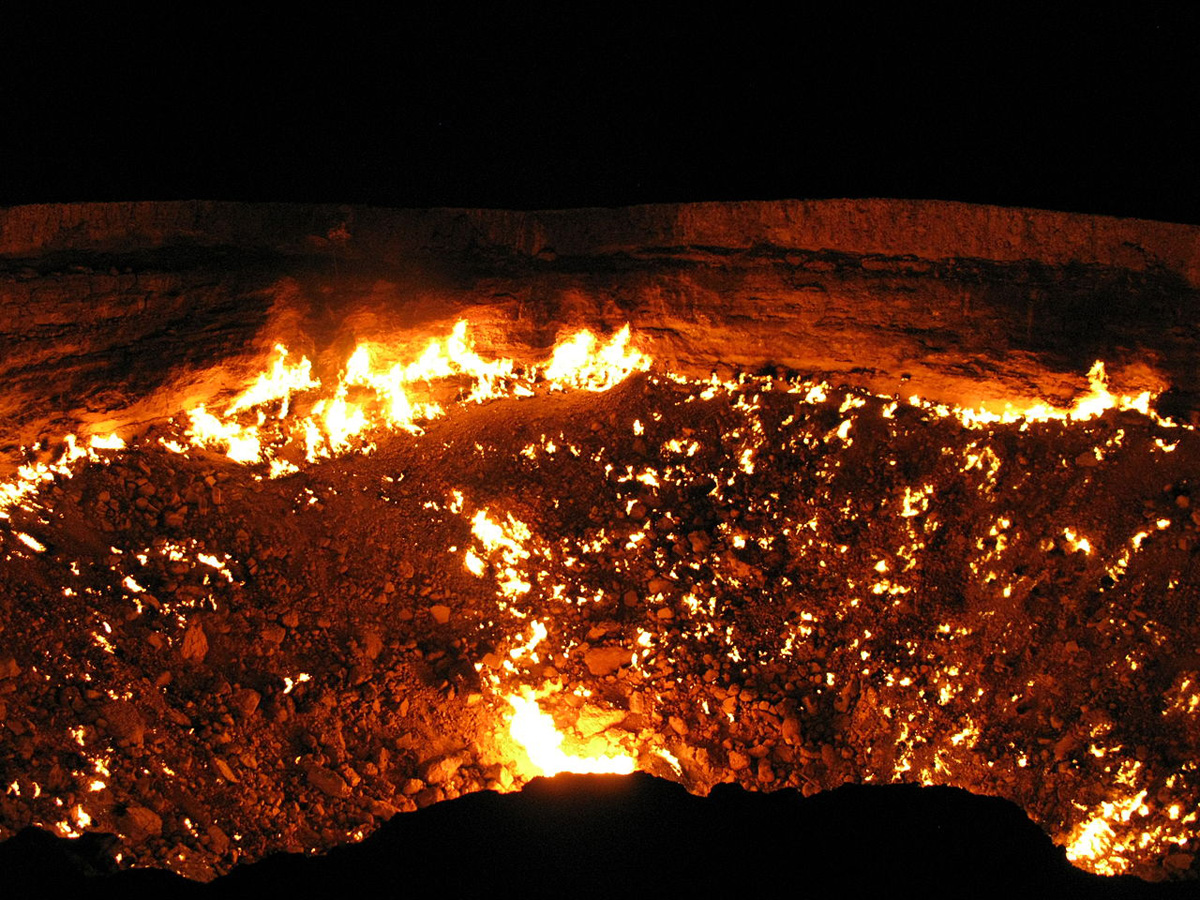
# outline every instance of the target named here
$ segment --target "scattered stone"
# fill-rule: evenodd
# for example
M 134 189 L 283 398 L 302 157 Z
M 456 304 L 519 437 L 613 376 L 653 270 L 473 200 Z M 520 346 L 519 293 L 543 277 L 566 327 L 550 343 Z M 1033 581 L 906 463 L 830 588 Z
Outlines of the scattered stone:
M 596 676 L 603 676 L 618 671 L 622 666 L 631 665 L 633 658 L 633 652 L 622 647 L 607 646 L 590 648 L 584 655 L 584 662 L 590 673 Z
M 150 838 L 162 835 L 162 818 L 156 813 L 142 806 L 134 805 L 129 807 L 115 816 L 115 822 L 120 832 L 127 837 L 132 844 L 140 844 Z
M 362 645 L 364 653 L 371 660 L 377 659 L 383 648 L 383 641 L 380 635 L 374 631 L 365 631 L 362 636 Z
M 789 745 L 796 745 L 802 743 L 802 735 L 800 723 L 798 718 L 792 715 L 788 715 L 783 718 L 781 725 L 781 735 L 784 741 Z
M 258 708 L 261 701 L 261 695 L 253 689 L 244 688 L 236 690 L 231 700 L 232 705 L 242 718 L 247 719 L 254 715 Z
M 222 829 L 216 824 L 210 824 L 206 830 L 213 852 L 220 856 L 224 855 L 229 849 L 230 845 L 230 839 Z
M 107 724 L 107 731 L 116 741 L 119 746 L 141 745 L 143 743 L 145 726 L 141 716 L 136 707 L 128 701 L 118 700 L 106 703 L 102 709 L 102 714 Z
M 375 817 L 385 822 L 401 812 L 397 807 L 386 801 L 372 799 L 368 803 L 368 811 Z
M 672 582 L 664 578 L 656 576 L 649 581 L 647 585 L 647 590 L 651 595 L 664 593 L 670 590 L 672 586 Z
M 580 711 L 579 716 L 574 725 L 574 729 L 583 737 L 589 738 L 621 723 L 625 718 L 626 714 L 620 710 L 605 710 L 586 704 Z
M 454 755 L 443 755 L 427 761 L 418 766 L 418 776 L 429 785 L 442 785 L 455 775 L 463 763 L 462 759 Z
M 401 787 L 401 792 L 406 796 L 414 796 L 425 788 L 425 784 L 420 779 L 414 778 L 408 778 Z
M 1188 870 L 1192 867 L 1194 860 L 1194 855 L 1189 853 L 1173 853 L 1166 856 L 1164 863 L 1167 868 L 1180 872 Z
M 741 771 L 750 767 L 750 757 L 740 751 L 732 750 L 728 754 L 728 759 L 729 767 L 735 771 Z
M 350 795 L 350 787 L 340 774 L 323 766 L 317 765 L 310 765 L 305 775 L 309 783 L 328 796 L 336 798 L 344 798 Z
M 203 662 L 209 650 L 209 643 L 200 618 L 192 618 L 184 635 L 180 652 L 183 659 L 197 663 Z

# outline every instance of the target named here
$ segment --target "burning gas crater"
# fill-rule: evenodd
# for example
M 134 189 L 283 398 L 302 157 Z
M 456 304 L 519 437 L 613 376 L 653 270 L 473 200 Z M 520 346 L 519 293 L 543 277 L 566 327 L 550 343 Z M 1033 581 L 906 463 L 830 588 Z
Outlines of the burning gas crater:
M 386 345 L 360 345 L 333 386 L 280 346 L 269 369 L 218 413 L 201 407 L 135 436 L 68 439 L 61 460 L 28 465 L 2 492 L 6 634 L 21 634 L 0 664 L 15 749 L 2 759 L 6 833 L 32 821 L 71 835 L 91 826 L 122 833 L 130 859 L 203 874 L 279 848 L 318 847 L 361 836 L 380 817 L 471 789 L 508 789 L 539 773 L 652 770 L 703 793 L 720 781 L 815 792 L 847 781 L 944 783 L 1015 800 L 1083 866 L 1099 873 L 1180 874 L 1192 866 L 1200 797 L 1200 629 L 1192 612 L 1200 579 L 1194 475 L 1200 452 L 1194 430 L 1157 417 L 1150 396 L 1114 397 L 1098 362 L 1075 405 L 973 410 L 778 376 L 699 382 L 653 369 L 625 328 L 606 341 L 583 331 L 561 342 L 545 365 L 524 370 L 476 355 L 462 321 L 414 362 L 390 358 Z M 200 811 L 176 808 L 171 782 L 216 798 Z M 39 720 L 19 697 L 54 697 Z

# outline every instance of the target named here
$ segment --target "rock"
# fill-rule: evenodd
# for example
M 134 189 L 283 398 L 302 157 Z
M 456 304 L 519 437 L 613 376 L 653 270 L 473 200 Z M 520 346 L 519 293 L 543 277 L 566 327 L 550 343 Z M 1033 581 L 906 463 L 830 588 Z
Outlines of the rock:
M 107 731 L 115 739 L 119 746 L 142 745 L 145 727 L 141 716 L 136 707 L 130 702 L 118 700 L 107 703 L 102 709 L 102 714 L 107 723 Z
M 821 746 L 820 751 L 822 760 L 828 769 L 833 770 L 839 765 L 839 758 L 835 748 L 830 744 L 826 743 Z
M 579 716 L 574 726 L 575 730 L 582 736 L 586 738 L 598 734 L 623 721 L 626 714 L 620 710 L 603 710 L 586 704 L 580 711 Z
M 757 779 L 760 783 L 767 784 L 773 783 L 776 777 L 768 758 L 764 757 L 758 760 L 757 771 Z
M 1186 853 L 1172 853 L 1167 856 L 1164 861 L 1164 865 L 1169 869 L 1180 872 L 1190 869 L 1194 861 L 1194 854 Z
M 419 779 L 413 778 L 408 778 L 401 787 L 402 794 L 406 796 L 414 796 L 425 788 L 425 784 Z
M 282 643 L 286 636 L 286 631 L 281 625 L 275 624 L 268 624 L 260 631 L 260 636 L 263 641 L 271 644 L 278 645 Z
M 372 660 L 376 659 L 379 655 L 383 648 L 383 641 L 381 637 L 377 632 L 371 631 L 364 631 L 362 635 L 362 645 L 363 651 L 368 658 Z
M 240 783 L 232 769 L 226 761 L 220 757 L 213 757 L 213 764 L 216 769 L 222 778 L 232 783 Z
M 671 728 L 678 734 L 682 736 L 686 735 L 689 729 L 686 723 L 679 716 L 668 716 L 668 722 Z
M 591 674 L 595 676 L 603 676 L 615 672 L 623 666 L 631 664 L 633 659 L 632 651 L 619 647 L 591 647 L 584 655 L 584 662 Z
M 160 816 L 151 810 L 141 806 L 134 805 L 126 808 L 123 812 L 116 815 L 115 821 L 119 831 L 127 837 L 132 844 L 137 844 L 141 843 L 149 838 L 161 835 L 162 831 L 162 820 Z
M 441 788 L 435 787 L 430 787 L 422 790 L 413 797 L 414 802 L 418 808 L 424 808 L 441 802 L 447 797 Z
M 1093 468 L 1098 466 L 1099 462 L 1095 455 L 1092 451 L 1088 450 L 1081 453 L 1074 459 L 1074 463 L 1077 467 L 1086 468 Z
M 20 669 L 14 657 L 10 655 L 0 656 L 0 679 L 4 679 L 13 678 L 20 674 Z
M 418 776 L 429 785 L 441 785 L 448 781 L 458 771 L 463 761 L 458 757 L 451 754 L 434 758 L 423 763 L 418 768 Z
M 350 787 L 340 774 L 323 766 L 317 765 L 311 765 L 308 769 L 306 775 L 308 782 L 326 795 L 336 798 L 344 798 L 350 795 Z
M 372 816 L 385 821 L 398 814 L 400 810 L 389 802 L 380 800 L 370 800 L 367 807 Z
M 438 624 L 445 624 L 449 621 L 451 613 L 450 608 L 442 604 L 434 604 L 429 610 L 431 615 Z
M 189 624 L 184 636 L 181 648 L 181 656 L 186 660 L 199 663 L 205 659 L 209 649 L 208 639 L 199 618 L 193 618 Z
M 207 831 L 211 848 L 216 855 L 224 855 L 228 850 L 230 846 L 230 839 L 220 827 L 214 824 L 208 826 Z
M 1062 761 L 1072 754 L 1079 746 L 1079 739 L 1072 733 L 1067 733 L 1061 737 L 1054 745 L 1054 757 L 1056 761 Z
M 738 751 L 729 751 L 728 756 L 728 763 L 730 768 L 735 771 L 741 771 L 747 769 L 750 765 L 750 758 L 745 754 Z
M 785 716 L 781 725 L 781 734 L 785 742 L 790 745 L 800 744 L 802 740 L 801 728 L 799 720 L 794 716 Z
M 236 690 L 231 699 L 231 704 L 235 710 L 243 718 L 249 718 L 255 714 L 261 701 L 261 696 L 257 691 L 247 688 Z

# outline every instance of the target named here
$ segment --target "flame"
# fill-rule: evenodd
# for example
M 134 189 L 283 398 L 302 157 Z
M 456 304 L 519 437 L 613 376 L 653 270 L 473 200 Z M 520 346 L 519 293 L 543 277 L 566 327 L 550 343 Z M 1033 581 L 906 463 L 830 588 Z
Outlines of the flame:
M 117 435 L 114 433 L 106 435 L 94 434 L 91 438 L 89 446 L 93 449 L 100 449 L 117 450 L 124 449 L 126 443 Z
M 519 567 L 531 555 L 526 545 L 533 536 L 528 526 L 508 513 L 506 525 L 491 519 L 485 510 L 479 509 L 472 520 L 472 532 L 482 546 L 482 555 L 469 548 L 463 561 L 467 569 L 477 576 L 482 576 L 485 570 L 484 556 L 494 556 L 499 558 L 497 569 L 502 593 L 511 597 L 529 592 L 531 588 L 530 582 L 522 577 Z
M 629 346 L 631 333 L 627 324 L 606 344 L 596 350 L 597 339 L 591 332 L 584 330 L 577 333 L 568 341 L 557 346 L 545 374 L 546 379 L 561 387 L 573 387 L 596 391 L 606 391 L 635 371 L 643 371 L 649 368 L 650 359 Z
M 241 463 L 269 463 L 272 478 L 295 471 L 293 462 L 277 460 L 277 449 L 294 438 L 303 443 L 305 460 L 311 462 L 352 451 L 366 432 L 381 427 L 420 433 L 422 424 L 446 413 L 438 402 L 414 400 L 411 389 L 419 383 L 426 393 L 435 382 L 466 378 L 470 384 L 459 393 L 463 402 L 481 402 L 494 398 L 532 396 L 540 371 L 550 390 L 581 389 L 604 392 L 635 372 L 649 369 L 650 358 L 631 347 L 631 331 L 627 324 L 604 344 L 588 330 L 579 331 L 556 347 L 549 362 L 518 376 L 510 359 L 485 359 L 474 350 L 465 320 L 459 320 L 445 340 L 432 339 L 416 360 L 376 363 L 376 359 L 393 356 L 388 347 L 364 343 L 355 347 L 336 383 L 313 404 L 309 415 L 292 422 L 289 417 L 293 395 L 323 389 L 306 357 L 289 364 L 287 347 L 277 343 L 275 361 L 218 416 L 201 405 L 189 411 L 191 444 L 225 451 L 230 458 Z M 252 412 L 256 416 L 253 424 L 243 420 Z
M 916 395 L 909 398 L 909 404 L 934 411 L 940 416 L 955 416 L 967 427 L 975 428 L 993 424 L 1003 424 L 1057 421 L 1079 422 L 1099 417 L 1109 410 L 1136 411 L 1164 426 L 1174 425 L 1151 411 L 1150 406 L 1157 395 L 1148 390 L 1135 395 L 1115 395 L 1109 391 L 1107 374 L 1104 362 L 1097 359 L 1087 374 L 1089 388 L 1087 393 L 1078 397 L 1070 407 L 1059 407 L 1041 400 L 1022 407 L 1007 402 L 999 413 L 981 407 L 977 409 L 946 404 L 935 404 Z
M 69 479 L 76 473 L 76 464 L 81 461 L 98 462 L 104 459 L 97 451 L 102 450 L 121 449 L 125 443 L 114 434 L 93 436 L 88 446 L 82 446 L 74 434 L 67 434 L 63 440 L 63 450 L 57 461 L 51 463 L 39 462 L 21 465 L 14 479 L 0 483 L 0 520 L 10 519 L 8 511 L 11 507 L 25 506 L 44 485 L 54 481 L 56 477 Z M 39 449 L 40 445 L 35 445 L 34 450 Z
M 524 748 L 536 773 L 550 777 L 563 772 L 586 774 L 631 774 L 635 768 L 635 760 L 627 754 L 592 756 L 571 755 L 563 751 L 564 735 L 558 732 L 551 717 L 542 711 L 533 692 L 526 688 L 522 694 L 509 694 L 506 699 L 514 711 L 509 726 L 509 734 Z
M 320 382 L 311 378 L 311 363 L 305 358 L 292 367 L 287 364 L 288 349 L 280 344 L 276 344 L 274 349 L 279 355 L 270 371 L 260 374 L 253 385 L 236 398 L 228 409 L 226 415 L 231 415 L 243 410 L 258 407 L 276 401 L 283 401 L 278 417 L 282 419 L 287 416 L 290 399 L 293 393 L 320 387 Z
M 202 405 L 188 412 L 192 428 L 187 432 L 193 443 L 199 446 L 219 447 L 223 445 L 229 458 L 241 463 L 253 463 L 261 460 L 261 447 L 257 427 L 243 427 L 235 421 L 218 419 Z
M 1150 812 L 1144 802 L 1148 791 L 1143 790 L 1134 795 L 1110 801 L 1103 801 L 1093 810 L 1089 819 L 1079 824 L 1073 832 L 1066 846 L 1066 855 L 1072 863 L 1086 864 L 1094 872 L 1105 875 L 1116 875 L 1124 873 L 1130 864 L 1121 853 L 1129 849 L 1114 827 L 1126 826 L 1135 814 L 1143 818 Z

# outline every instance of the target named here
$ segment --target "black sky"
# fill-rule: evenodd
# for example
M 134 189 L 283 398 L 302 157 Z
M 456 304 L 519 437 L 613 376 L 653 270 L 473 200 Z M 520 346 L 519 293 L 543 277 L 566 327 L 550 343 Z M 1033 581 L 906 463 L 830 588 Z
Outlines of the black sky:
M 1034 16 L 974 5 L 955 17 L 907 10 L 880 15 L 860 9 L 774 15 L 701 8 L 679 15 L 603 12 L 588 22 L 554 7 L 475 18 L 450 13 L 392 16 L 334 10 L 275 18 L 231 12 L 184 18 L 173 12 L 134 15 L 107 7 L 86 13 L 11 13 L 0 37 L 0 203 L 189 198 L 528 208 L 704 200 L 882 196 L 960 200 L 1200 223 L 1199 34 L 1193 14 L 1093 6 L 1086 18 L 1054 12 Z

